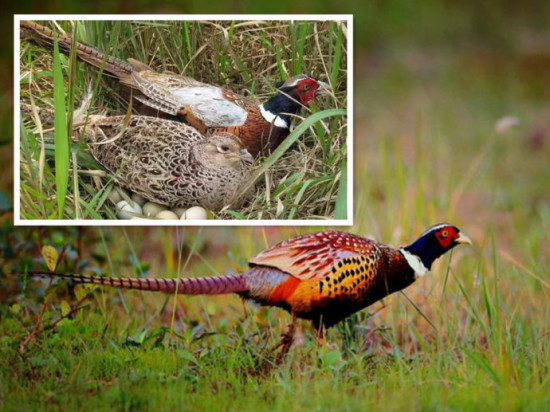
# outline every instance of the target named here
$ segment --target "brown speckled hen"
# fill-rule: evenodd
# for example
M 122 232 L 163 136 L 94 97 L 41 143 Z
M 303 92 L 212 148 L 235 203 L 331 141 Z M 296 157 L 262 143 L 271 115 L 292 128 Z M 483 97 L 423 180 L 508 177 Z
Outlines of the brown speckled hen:
M 232 207 L 238 207 L 246 200 L 246 196 L 234 199 L 250 177 L 250 165 L 253 161 L 252 157 L 233 134 L 219 133 L 205 137 L 193 128 L 179 122 L 147 116 L 131 116 L 127 125 L 123 116 L 90 116 L 86 125 L 77 127 L 76 134 L 85 136 L 92 154 L 100 164 L 113 174 L 117 183 L 151 201 L 169 206 L 185 208 L 195 206 L 201 206 L 211 210 L 218 211 L 231 202 Z

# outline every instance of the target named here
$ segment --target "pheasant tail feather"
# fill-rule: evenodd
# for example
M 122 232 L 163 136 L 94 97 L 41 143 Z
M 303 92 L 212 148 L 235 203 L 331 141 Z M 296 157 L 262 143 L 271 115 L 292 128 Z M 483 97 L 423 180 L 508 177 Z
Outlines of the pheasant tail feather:
M 112 56 L 105 58 L 105 53 L 96 48 L 81 42 L 76 42 L 76 54 L 82 60 L 101 69 L 105 63 L 104 70 L 122 79 L 128 76 L 134 71 L 134 67 L 130 63 Z M 33 42 L 43 47 L 49 48 L 53 48 L 54 38 L 54 33 L 51 29 L 31 21 L 21 21 L 20 24 L 22 38 Z M 69 55 L 74 40 L 68 35 L 58 34 L 58 42 L 60 51 Z
M 155 291 L 167 293 L 174 293 L 188 295 L 214 295 L 243 292 L 248 290 L 247 284 L 241 275 L 228 275 L 212 277 L 169 279 L 145 278 L 116 278 L 100 276 L 91 276 L 76 274 L 65 274 L 42 272 L 31 272 L 30 274 L 34 276 L 61 278 L 69 279 L 77 283 L 92 284 L 111 287 L 127 289 L 134 289 L 146 291 Z

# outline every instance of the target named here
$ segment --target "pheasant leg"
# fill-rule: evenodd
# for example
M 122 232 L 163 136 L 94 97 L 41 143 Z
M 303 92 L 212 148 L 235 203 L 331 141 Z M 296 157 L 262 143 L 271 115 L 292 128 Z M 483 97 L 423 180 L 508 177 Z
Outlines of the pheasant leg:
M 276 362 L 278 364 L 280 363 L 289 351 L 291 347 L 294 340 L 296 316 L 293 312 L 291 323 L 288 327 L 288 330 L 282 334 L 279 343 L 272 348 L 272 352 L 280 348 L 281 348 L 279 354 L 277 355 Z
M 318 327 L 314 326 L 313 325 L 313 330 L 316 340 L 318 346 L 323 346 L 325 342 L 325 330 L 323 326 L 322 325 Z

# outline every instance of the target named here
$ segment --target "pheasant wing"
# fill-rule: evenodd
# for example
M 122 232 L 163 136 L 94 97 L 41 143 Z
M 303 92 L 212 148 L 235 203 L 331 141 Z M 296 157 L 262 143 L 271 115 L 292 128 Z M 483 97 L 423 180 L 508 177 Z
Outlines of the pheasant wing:
M 224 95 L 223 91 L 220 87 L 205 85 L 206 86 L 190 87 L 169 90 L 178 101 L 180 106 L 190 108 L 194 116 L 204 123 L 206 127 L 213 128 L 241 126 L 247 121 L 248 112 L 238 104 L 227 99 Z
M 142 96 L 136 96 L 136 99 L 147 106 L 168 114 L 175 116 L 180 108 L 178 99 L 174 97 L 162 82 L 154 80 L 160 77 L 156 72 L 144 71 L 142 72 L 132 72 L 131 77 L 127 80 L 122 78 L 121 82 L 125 83 L 137 89 L 141 92 Z
M 199 82 L 189 77 L 174 75 L 160 74 L 150 71 L 144 71 L 139 73 L 132 73 L 132 83 L 144 96 L 135 97 L 144 104 L 172 115 L 177 115 L 179 110 L 185 108 L 191 111 L 193 115 L 207 127 L 215 128 L 240 126 L 246 122 L 247 112 L 238 102 L 227 98 L 222 88 Z
M 377 242 L 348 233 L 335 231 L 327 231 L 303 235 L 280 243 L 262 252 L 248 261 L 251 266 L 266 266 L 276 268 L 287 273 L 300 280 L 317 279 L 323 278 L 330 274 L 333 267 L 340 261 L 346 258 L 354 257 L 379 255 L 380 249 Z

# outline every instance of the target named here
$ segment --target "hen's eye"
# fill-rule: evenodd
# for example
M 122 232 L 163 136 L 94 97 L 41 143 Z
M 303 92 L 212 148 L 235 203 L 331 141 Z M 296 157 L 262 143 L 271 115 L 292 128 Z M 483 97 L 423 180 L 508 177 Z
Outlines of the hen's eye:
M 229 151 L 229 146 L 225 145 L 221 145 L 220 147 L 219 145 L 219 151 L 223 153 L 225 153 Z

